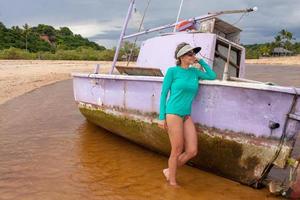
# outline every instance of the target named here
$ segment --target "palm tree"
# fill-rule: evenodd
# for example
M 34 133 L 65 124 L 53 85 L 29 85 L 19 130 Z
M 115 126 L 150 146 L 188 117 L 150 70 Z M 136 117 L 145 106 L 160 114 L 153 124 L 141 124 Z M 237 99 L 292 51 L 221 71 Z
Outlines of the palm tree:
M 278 32 L 278 33 L 275 37 L 275 44 L 276 46 L 280 46 L 286 49 L 290 49 L 292 45 L 293 40 L 295 40 L 295 38 L 293 38 L 293 33 L 290 32 L 285 29 L 282 29 L 282 30 Z
M 28 34 L 30 29 L 28 24 L 27 23 L 23 26 L 25 35 L 25 42 L 26 50 L 27 52 L 28 44 Z

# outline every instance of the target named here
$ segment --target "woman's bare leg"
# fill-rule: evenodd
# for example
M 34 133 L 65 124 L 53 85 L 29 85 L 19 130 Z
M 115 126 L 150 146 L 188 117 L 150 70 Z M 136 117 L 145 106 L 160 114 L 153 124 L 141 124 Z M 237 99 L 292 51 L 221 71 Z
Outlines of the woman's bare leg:
M 193 122 L 191 117 L 189 116 L 186 120 L 183 125 L 184 133 L 184 152 L 179 156 L 178 161 L 178 167 L 183 166 L 186 162 L 192 158 L 197 155 L 198 145 L 198 139 L 196 130 Z
M 180 154 L 177 160 L 177 167 L 183 166 L 188 160 L 195 156 L 196 156 L 198 149 L 198 142 L 197 133 L 193 122 L 191 117 L 189 117 L 183 124 L 183 130 L 184 137 L 183 135 L 184 141 L 184 152 Z M 163 170 L 163 172 L 167 180 L 169 179 L 169 168 L 167 168 Z
M 183 134 L 183 123 L 182 118 L 176 115 L 171 114 L 167 114 L 166 117 L 168 128 L 168 132 L 170 140 L 171 146 L 171 153 L 168 162 L 169 169 L 168 172 L 168 176 L 170 177 L 166 177 L 170 184 L 175 186 L 177 185 L 176 178 L 176 174 L 178 158 L 181 153 L 182 153 L 183 149 L 183 139 L 184 141 Z M 166 176 L 165 172 L 164 170 L 164 173 Z

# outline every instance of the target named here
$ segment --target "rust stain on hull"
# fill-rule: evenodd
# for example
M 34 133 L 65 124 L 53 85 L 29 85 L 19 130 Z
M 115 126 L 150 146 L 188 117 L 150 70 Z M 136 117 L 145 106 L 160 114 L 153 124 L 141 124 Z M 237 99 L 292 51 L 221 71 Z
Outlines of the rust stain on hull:
M 189 164 L 194 166 L 214 173 L 227 178 L 249 185 L 255 180 L 261 177 L 263 171 L 270 161 L 276 150 L 277 141 L 273 141 L 265 138 L 255 138 L 228 131 L 223 131 L 216 128 L 211 128 L 196 124 L 198 135 L 198 145 L 199 152 L 197 156 L 190 160 Z M 100 126 L 118 135 L 128 139 L 147 148 L 164 155 L 168 156 L 171 149 L 167 132 L 159 127 L 154 119 L 157 117 L 155 113 L 142 113 L 138 111 L 127 111 L 124 116 L 123 110 L 119 108 L 110 108 L 97 106 L 80 102 L 78 105 L 81 113 L 91 122 Z M 276 161 L 283 164 L 292 151 L 289 145 L 285 144 L 280 154 Z

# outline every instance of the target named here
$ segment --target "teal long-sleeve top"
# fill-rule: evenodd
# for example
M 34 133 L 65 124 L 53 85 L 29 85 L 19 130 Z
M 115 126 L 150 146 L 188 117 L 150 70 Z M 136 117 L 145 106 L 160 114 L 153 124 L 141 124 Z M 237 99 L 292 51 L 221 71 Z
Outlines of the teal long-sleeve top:
M 216 74 L 204 60 L 200 59 L 198 63 L 206 70 L 204 72 L 197 68 L 192 66 L 188 68 L 183 68 L 179 65 L 168 68 L 168 69 L 164 78 L 163 81 L 160 100 L 160 107 L 159 120 L 165 120 L 167 113 L 171 114 L 188 115 L 191 113 L 191 109 L 193 100 L 197 94 L 199 86 L 199 80 L 215 80 L 217 76 Z M 169 91 L 170 93 L 168 100 L 167 99 Z

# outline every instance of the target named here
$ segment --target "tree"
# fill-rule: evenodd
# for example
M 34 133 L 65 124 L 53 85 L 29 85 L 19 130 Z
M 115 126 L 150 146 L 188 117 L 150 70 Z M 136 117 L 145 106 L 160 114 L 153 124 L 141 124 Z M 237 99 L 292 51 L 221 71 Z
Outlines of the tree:
M 293 33 L 290 32 L 285 29 L 282 29 L 282 30 L 278 32 L 279 33 L 275 36 L 274 40 L 275 39 L 274 43 L 276 47 L 282 47 L 286 49 L 291 50 L 293 43 L 295 39 L 294 37 L 293 39 Z
M 265 56 L 269 56 L 271 51 L 271 49 L 269 45 L 263 45 L 259 47 L 259 49 L 260 55 Z
M 26 22 L 22 27 L 14 26 L 10 28 L 6 28 L 4 24 L 0 22 L 0 49 L 7 49 L 11 47 L 22 49 L 30 52 L 47 51 L 55 52 L 57 50 L 55 49 L 74 50 L 80 47 L 90 47 L 96 50 L 100 50 L 101 51 L 107 49 L 103 46 L 101 46 L 94 42 L 90 41 L 78 34 L 74 34 L 68 27 L 62 27 L 57 30 L 53 27 L 48 25 L 42 24 L 37 25 L 39 26 L 30 27 Z M 48 36 L 46 37 L 40 37 L 42 36 Z
M 27 52 L 28 49 L 28 39 L 29 29 L 29 25 L 27 23 L 22 27 L 24 28 L 25 40 L 25 48 Z
M 63 36 L 73 36 L 73 32 L 67 27 L 60 27 L 59 31 L 57 32 Z
M 125 41 L 122 46 L 120 50 L 120 52 L 119 57 L 122 58 L 120 57 L 125 57 L 128 62 L 129 58 L 131 62 L 132 61 L 135 60 L 138 55 L 139 51 L 139 47 L 135 44 L 128 41 Z

